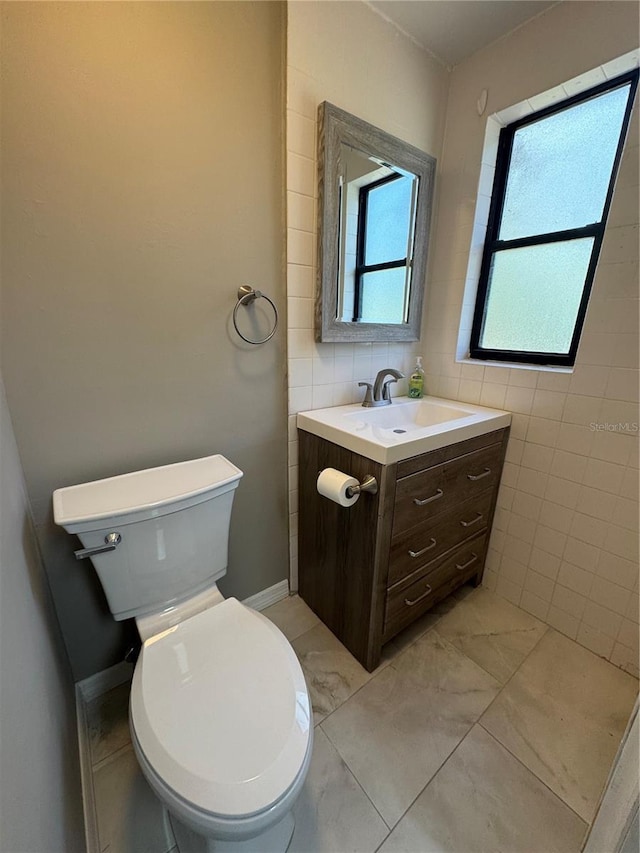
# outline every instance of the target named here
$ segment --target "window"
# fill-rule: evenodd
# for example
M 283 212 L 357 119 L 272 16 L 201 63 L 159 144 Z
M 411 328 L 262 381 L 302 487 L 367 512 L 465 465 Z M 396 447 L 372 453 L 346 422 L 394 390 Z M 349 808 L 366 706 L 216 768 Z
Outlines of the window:
M 500 135 L 494 184 L 471 337 L 470 352 L 471 358 L 565 366 L 574 364 L 611 201 L 616 176 L 638 80 L 637 70 L 504 127 Z
M 400 174 L 395 172 L 359 189 L 359 200 L 354 309 L 353 321 L 405 323 L 407 318 L 408 302 L 409 261 L 413 233 L 415 176 Z

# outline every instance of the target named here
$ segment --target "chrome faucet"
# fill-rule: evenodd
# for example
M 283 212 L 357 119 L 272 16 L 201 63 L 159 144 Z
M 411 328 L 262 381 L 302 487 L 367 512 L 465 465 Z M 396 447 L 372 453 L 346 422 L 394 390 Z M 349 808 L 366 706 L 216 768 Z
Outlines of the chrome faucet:
M 373 384 L 366 382 L 358 382 L 359 386 L 366 387 L 365 397 L 362 404 L 363 407 L 376 407 L 380 406 L 391 405 L 392 401 L 389 386 L 398 380 L 404 378 L 404 375 L 395 369 L 390 368 L 379 371 Z M 388 375 L 393 378 L 384 381 Z

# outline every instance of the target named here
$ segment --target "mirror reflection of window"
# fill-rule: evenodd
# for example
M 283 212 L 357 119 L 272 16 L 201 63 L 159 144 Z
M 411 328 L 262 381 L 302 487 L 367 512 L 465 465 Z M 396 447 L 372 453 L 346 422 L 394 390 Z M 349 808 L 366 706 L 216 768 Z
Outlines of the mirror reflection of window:
M 414 235 L 415 209 L 418 186 L 418 177 L 342 144 L 341 219 L 343 226 L 340 238 L 340 252 L 337 318 L 347 322 L 372 323 L 406 323 L 408 315 Z
M 358 248 L 353 322 L 406 322 L 408 308 L 409 278 L 412 235 L 413 177 L 394 172 L 390 175 L 360 189 Z

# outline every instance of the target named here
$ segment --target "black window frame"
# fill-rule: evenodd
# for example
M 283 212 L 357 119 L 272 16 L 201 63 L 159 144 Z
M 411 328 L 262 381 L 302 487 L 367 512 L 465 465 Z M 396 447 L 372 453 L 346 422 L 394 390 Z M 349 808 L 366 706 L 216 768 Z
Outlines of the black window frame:
M 635 69 L 583 92 L 524 117 L 503 127 L 500 132 L 493 188 L 470 340 L 470 358 L 485 361 L 498 361 L 555 366 L 574 366 L 607 222 L 617 176 L 627 134 L 638 85 L 639 70 Z M 630 88 L 601 219 L 587 226 L 506 240 L 498 240 L 503 212 L 514 137 L 517 129 L 628 84 Z M 480 346 L 486 309 L 493 258 L 498 251 L 571 240 L 593 236 L 594 241 L 568 354 L 535 352 L 520 350 L 497 350 Z
M 362 314 L 363 288 L 363 276 L 367 273 L 397 268 L 408 267 L 409 263 L 408 255 L 401 259 L 367 265 L 365 261 L 369 195 L 372 191 L 384 185 L 405 177 L 402 173 L 395 172 L 361 187 L 358 194 L 358 219 L 354 292 L 354 309 L 353 322 L 361 322 Z M 406 322 L 405 316 L 401 322 Z

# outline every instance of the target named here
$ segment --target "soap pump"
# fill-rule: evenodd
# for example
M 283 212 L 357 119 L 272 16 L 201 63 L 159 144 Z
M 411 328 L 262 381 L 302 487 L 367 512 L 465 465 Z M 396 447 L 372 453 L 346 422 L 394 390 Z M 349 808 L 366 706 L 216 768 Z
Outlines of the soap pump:
M 422 398 L 424 394 L 425 374 L 422 365 L 422 358 L 417 356 L 416 365 L 409 379 L 408 394 L 409 398 L 417 399 Z

